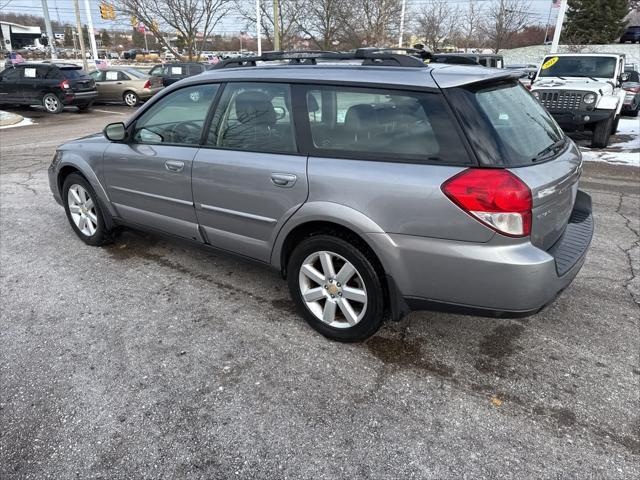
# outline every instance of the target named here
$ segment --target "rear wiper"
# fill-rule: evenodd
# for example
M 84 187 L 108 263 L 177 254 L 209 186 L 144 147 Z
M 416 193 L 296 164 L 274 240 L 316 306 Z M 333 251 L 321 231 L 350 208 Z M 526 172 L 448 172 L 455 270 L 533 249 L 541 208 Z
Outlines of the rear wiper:
M 562 138 L 547 147 L 538 153 L 532 160 L 532 162 L 536 162 L 548 157 L 549 152 L 550 153 L 554 154 L 564 147 L 566 139 Z

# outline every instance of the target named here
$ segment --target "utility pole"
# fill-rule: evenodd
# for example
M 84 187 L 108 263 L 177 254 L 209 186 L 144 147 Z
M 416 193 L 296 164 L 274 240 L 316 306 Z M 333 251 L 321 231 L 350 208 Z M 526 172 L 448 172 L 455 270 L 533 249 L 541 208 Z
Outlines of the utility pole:
M 279 4 L 279 0 L 274 0 L 273 3 L 274 30 L 274 50 L 279 52 L 280 48 L 280 42 L 279 19 L 280 15 Z
M 398 47 L 401 48 L 403 44 L 403 36 L 404 30 L 405 16 L 406 4 L 406 0 L 402 0 L 401 14 L 400 25 L 400 30 L 399 34 Z
M 87 22 L 90 42 L 93 56 L 94 60 L 98 59 L 97 47 L 95 38 L 95 34 L 93 26 L 92 17 L 89 0 L 84 0 L 87 18 Z
M 562 29 L 567 8 L 568 0 L 562 0 L 560 5 L 553 39 L 550 53 L 557 53 L 561 34 Z
M 47 4 L 47 0 L 42 0 L 42 5 L 45 23 L 45 26 L 48 39 L 48 44 L 50 49 L 51 55 L 51 59 L 55 59 L 57 58 L 55 50 L 56 45 L 55 42 L 55 37 L 53 33 L 49 15 L 48 5 Z
M 80 45 L 82 59 L 83 63 L 83 67 L 85 71 L 88 71 L 88 66 L 87 62 L 86 55 L 84 40 L 79 7 L 78 0 L 73 0 L 74 4 L 76 19 L 78 33 L 78 37 Z
M 257 22 L 256 20 L 257 36 L 257 50 L 258 56 L 262 56 L 261 34 L 261 15 L 260 0 L 256 0 L 256 14 Z

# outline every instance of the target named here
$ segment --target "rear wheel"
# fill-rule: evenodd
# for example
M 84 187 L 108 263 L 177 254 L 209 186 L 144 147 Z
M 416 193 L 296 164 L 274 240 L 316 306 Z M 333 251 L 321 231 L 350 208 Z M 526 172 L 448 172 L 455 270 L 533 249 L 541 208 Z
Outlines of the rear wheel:
M 638 105 L 637 105 L 635 109 L 630 112 L 629 115 L 631 117 L 638 117 L 638 116 L 640 109 L 640 104 Z
M 99 201 L 93 189 L 86 179 L 80 175 L 75 173 L 69 175 L 64 182 L 62 190 L 62 196 L 66 214 L 70 224 L 77 235 L 84 243 L 94 246 L 98 246 L 111 242 L 111 237 L 110 232 L 107 228 L 104 221 L 103 213 L 100 207 Z
M 126 91 L 123 96 L 123 99 L 126 105 L 130 107 L 135 107 L 139 102 L 139 98 L 136 93 L 135 93 L 131 91 Z
M 612 117 L 597 123 L 593 131 L 593 135 L 591 145 L 592 148 L 606 148 L 608 145 L 612 130 L 613 124 L 613 117 Z
M 53 93 L 46 93 L 42 99 L 42 105 L 47 112 L 55 114 L 60 113 L 64 107 L 61 101 L 58 96 Z
M 310 326 L 328 338 L 344 342 L 352 342 L 364 340 L 374 334 L 382 325 L 385 315 L 383 286 L 379 275 L 370 259 L 350 243 L 342 239 L 328 235 L 317 235 L 304 240 L 293 250 L 288 265 L 288 283 L 291 294 L 300 311 Z

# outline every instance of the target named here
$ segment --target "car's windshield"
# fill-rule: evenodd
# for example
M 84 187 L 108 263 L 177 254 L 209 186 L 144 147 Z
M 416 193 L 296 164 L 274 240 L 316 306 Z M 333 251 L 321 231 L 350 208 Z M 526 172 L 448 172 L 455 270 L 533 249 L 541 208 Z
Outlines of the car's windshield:
M 588 77 L 612 79 L 615 74 L 617 60 L 613 57 L 591 56 L 580 56 L 551 56 L 544 59 L 539 75 L 541 77 Z
M 457 110 L 477 154 L 482 164 L 493 166 L 503 165 L 510 166 L 519 166 L 528 165 L 553 157 L 556 150 L 564 145 L 565 137 L 561 129 L 548 113 L 519 82 L 503 82 L 486 86 L 474 86 L 452 89 L 451 94 L 454 106 Z

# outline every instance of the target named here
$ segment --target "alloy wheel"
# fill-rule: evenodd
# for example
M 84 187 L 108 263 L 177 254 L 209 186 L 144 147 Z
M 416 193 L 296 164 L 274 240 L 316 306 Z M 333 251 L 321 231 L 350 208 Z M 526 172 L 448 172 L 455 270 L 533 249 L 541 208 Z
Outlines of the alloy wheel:
M 133 93 L 130 92 L 126 94 L 124 98 L 126 104 L 131 107 L 136 105 L 137 101 L 136 95 Z
M 59 108 L 59 100 L 53 95 L 48 95 L 44 100 L 44 105 L 46 110 L 50 112 L 56 112 Z
M 86 236 L 91 236 L 95 234 L 98 227 L 98 219 L 94 202 L 85 188 L 78 184 L 73 184 L 69 189 L 67 193 L 69 210 L 72 220 L 80 232 Z
M 303 262 L 299 272 L 299 287 L 302 298 L 307 307 L 317 319 L 332 327 L 344 329 L 352 327 L 360 322 L 365 314 L 367 306 L 367 292 L 363 279 L 353 264 L 338 254 L 328 251 L 319 251 L 311 254 Z

